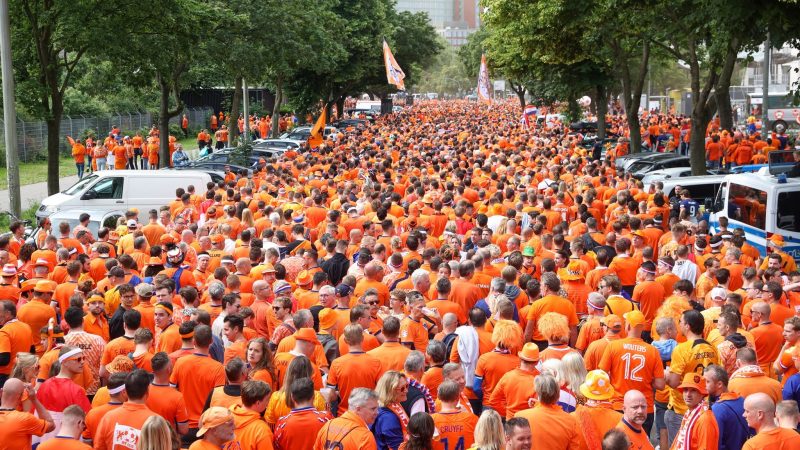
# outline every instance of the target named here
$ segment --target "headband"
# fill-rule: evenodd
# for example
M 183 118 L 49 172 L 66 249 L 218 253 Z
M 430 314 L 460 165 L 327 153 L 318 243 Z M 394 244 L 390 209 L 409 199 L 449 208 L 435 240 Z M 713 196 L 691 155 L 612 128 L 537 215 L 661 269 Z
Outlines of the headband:
M 58 357 L 59 363 L 62 363 L 67 360 L 83 352 L 83 350 L 79 348 L 75 348 L 71 350 L 62 355 Z
M 659 260 L 658 263 L 665 266 L 669 268 L 671 268 L 674 266 L 662 260 Z
M 723 241 L 717 241 L 719 242 L 709 243 L 710 247 L 715 248 L 721 246 L 723 243 Z
M 644 268 L 640 268 L 641 271 L 648 274 L 656 274 L 656 271 L 652 271 Z
M 113 389 L 109 388 L 108 391 L 110 395 L 116 395 L 126 390 L 125 385 L 126 384 L 123 384 Z
M 194 330 L 191 331 L 187 333 L 180 333 L 181 338 L 184 339 L 190 339 L 194 337 Z
M 171 315 L 173 314 L 173 308 L 164 304 L 159 303 L 153 308 L 157 309 L 161 309 Z

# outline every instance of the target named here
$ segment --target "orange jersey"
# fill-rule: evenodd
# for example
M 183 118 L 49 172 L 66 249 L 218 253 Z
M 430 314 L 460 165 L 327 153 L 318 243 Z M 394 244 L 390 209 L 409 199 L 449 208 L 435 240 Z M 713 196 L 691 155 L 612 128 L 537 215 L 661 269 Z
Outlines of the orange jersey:
M 479 418 L 469 411 L 459 410 L 451 412 L 441 412 L 432 414 L 436 430 L 439 432 L 439 438 L 433 442 L 433 450 L 469 449 L 474 442 L 474 430 Z
M 659 352 L 651 345 L 638 338 L 628 337 L 610 343 L 603 354 L 598 367 L 608 373 L 615 390 L 614 404 L 616 409 L 622 409 L 622 398 L 625 392 L 634 389 L 639 390 L 644 394 L 648 404 L 648 412 L 654 411 L 653 383 L 655 379 L 664 378 L 664 371 Z

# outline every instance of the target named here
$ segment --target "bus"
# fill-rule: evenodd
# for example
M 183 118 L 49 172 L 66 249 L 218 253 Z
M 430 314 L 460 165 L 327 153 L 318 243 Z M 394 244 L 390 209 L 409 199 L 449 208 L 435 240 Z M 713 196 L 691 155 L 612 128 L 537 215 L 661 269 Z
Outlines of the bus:
M 777 131 L 779 124 L 785 132 L 790 127 L 800 127 L 800 106 L 796 103 L 794 95 L 788 92 L 770 92 L 768 96 L 767 105 L 767 114 L 773 131 Z M 762 116 L 762 106 L 763 102 L 761 93 L 748 94 L 746 109 L 749 115 L 754 116 L 759 120 Z

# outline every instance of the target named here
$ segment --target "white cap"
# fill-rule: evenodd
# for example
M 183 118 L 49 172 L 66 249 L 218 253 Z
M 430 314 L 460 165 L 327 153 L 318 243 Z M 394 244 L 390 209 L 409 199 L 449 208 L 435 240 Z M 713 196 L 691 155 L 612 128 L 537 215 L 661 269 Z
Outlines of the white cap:
M 709 296 L 712 300 L 716 298 L 720 298 L 725 299 L 727 296 L 727 292 L 724 288 L 718 287 L 711 289 Z
M 181 252 L 180 248 L 176 247 L 167 252 L 167 256 L 170 257 L 175 257 L 180 255 L 181 253 Z
M 131 219 L 127 221 L 127 227 L 132 228 L 138 227 L 137 226 L 137 221 L 133 219 Z

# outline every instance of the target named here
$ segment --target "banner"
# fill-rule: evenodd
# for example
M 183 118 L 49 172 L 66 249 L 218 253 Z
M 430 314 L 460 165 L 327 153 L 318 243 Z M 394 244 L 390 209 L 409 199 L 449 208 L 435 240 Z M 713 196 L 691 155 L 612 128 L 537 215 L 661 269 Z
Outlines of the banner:
M 383 54 L 387 79 L 388 83 L 396 86 L 398 90 L 405 91 L 404 82 L 405 75 L 404 73 L 396 61 L 385 39 L 383 42 Z
M 322 110 L 319 117 L 311 131 L 311 133 L 308 139 L 309 147 L 312 149 L 318 148 L 323 142 L 324 138 L 324 132 L 327 120 L 327 116 L 326 114 L 327 110 L 326 105 L 323 105 Z
M 481 56 L 481 64 L 479 73 L 478 77 L 477 94 L 480 101 L 491 102 L 492 98 L 492 90 L 489 78 L 488 69 L 486 62 L 485 54 Z

